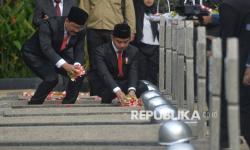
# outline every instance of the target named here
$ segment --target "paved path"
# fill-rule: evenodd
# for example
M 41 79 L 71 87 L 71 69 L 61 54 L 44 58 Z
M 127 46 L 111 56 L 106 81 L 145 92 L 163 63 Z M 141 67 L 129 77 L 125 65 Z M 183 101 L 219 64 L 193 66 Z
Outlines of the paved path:
M 150 123 L 150 119 L 142 120 L 131 120 L 130 116 L 131 110 L 137 110 L 137 108 L 120 107 L 109 104 L 104 105 L 88 97 L 81 99 L 75 105 L 61 105 L 59 101 L 46 101 L 44 105 L 39 105 L 33 106 L 27 105 L 27 101 L 23 100 L 18 100 L 18 95 L 20 95 L 23 90 L 17 90 L 13 91 L 0 91 L 0 150 L 6 150 L 13 149 L 24 150 L 28 149 L 33 150 L 74 150 L 78 149 L 87 150 L 157 150 L 164 150 L 166 147 L 158 145 L 158 134 L 160 125 Z M 192 142 L 198 147 L 203 147 L 202 150 L 207 150 L 207 140 L 197 140 L 197 139 Z M 196 126 L 189 123 L 193 131 L 194 135 L 197 135 Z

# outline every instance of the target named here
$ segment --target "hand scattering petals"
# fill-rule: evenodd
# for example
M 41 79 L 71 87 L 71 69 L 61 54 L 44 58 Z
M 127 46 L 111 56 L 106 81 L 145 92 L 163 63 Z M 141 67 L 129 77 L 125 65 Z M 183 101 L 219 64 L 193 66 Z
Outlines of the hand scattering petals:
M 68 75 L 72 81 L 75 81 L 78 77 L 82 76 L 86 73 L 85 70 L 81 65 L 78 64 L 74 66 L 76 70 L 75 72 L 68 72 Z

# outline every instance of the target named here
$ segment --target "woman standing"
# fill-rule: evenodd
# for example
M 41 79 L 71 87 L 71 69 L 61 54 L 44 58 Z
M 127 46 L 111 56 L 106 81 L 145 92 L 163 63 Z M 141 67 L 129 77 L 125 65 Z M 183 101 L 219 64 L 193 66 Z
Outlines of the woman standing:
M 154 0 L 135 0 L 134 3 L 135 7 L 136 19 L 136 32 L 137 30 L 135 44 L 138 48 L 140 52 L 139 61 L 139 79 L 142 80 L 147 80 L 151 82 L 156 85 L 157 85 L 157 78 L 159 67 L 159 38 L 158 23 L 153 21 L 151 21 L 149 16 L 154 15 L 157 13 L 157 9 Z

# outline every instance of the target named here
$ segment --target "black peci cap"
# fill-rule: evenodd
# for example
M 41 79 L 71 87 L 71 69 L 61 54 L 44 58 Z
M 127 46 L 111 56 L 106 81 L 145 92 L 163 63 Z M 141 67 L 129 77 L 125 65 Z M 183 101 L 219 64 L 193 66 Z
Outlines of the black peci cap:
M 120 23 L 122 24 L 116 24 L 113 31 L 113 36 L 120 38 L 129 38 L 131 33 L 131 31 L 129 25 L 125 23 Z
M 84 25 L 88 18 L 88 14 L 83 10 L 81 8 L 75 7 L 71 7 L 70 11 L 67 18 L 68 18 L 68 20 L 75 23 L 79 25 Z

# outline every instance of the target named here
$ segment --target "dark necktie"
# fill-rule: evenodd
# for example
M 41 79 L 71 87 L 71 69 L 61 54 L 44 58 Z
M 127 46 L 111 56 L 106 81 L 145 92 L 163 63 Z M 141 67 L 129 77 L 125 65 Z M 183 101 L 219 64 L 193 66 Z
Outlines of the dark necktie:
M 61 0 L 55 0 L 56 6 L 55 5 L 56 16 L 61 16 L 61 11 L 59 5 L 60 2 L 61 4 Z
M 66 34 L 68 35 L 64 36 L 64 38 L 60 48 L 60 51 L 62 51 L 67 47 L 68 41 L 70 37 L 70 35 Z
M 119 77 L 123 77 L 123 69 L 122 56 L 122 51 L 118 51 L 118 75 Z

